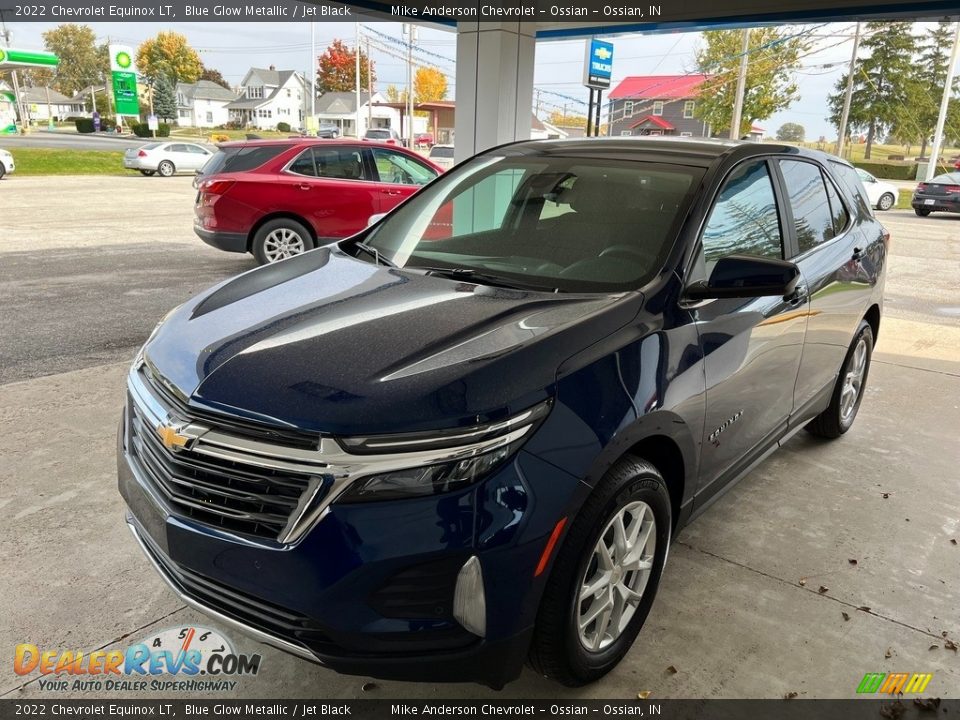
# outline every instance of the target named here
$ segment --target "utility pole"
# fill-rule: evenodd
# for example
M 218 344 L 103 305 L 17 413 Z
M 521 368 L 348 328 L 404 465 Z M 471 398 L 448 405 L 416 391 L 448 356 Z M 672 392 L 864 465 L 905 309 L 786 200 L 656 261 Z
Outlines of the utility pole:
M 310 102 L 310 121 L 303 123 L 306 128 L 312 128 L 316 117 L 316 70 L 317 58 L 315 40 L 315 23 L 311 20 L 311 59 L 309 80 Z
M 737 83 L 735 101 L 729 136 L 730 139 L 737 140 L 740 136 L 740 127 L 742 120 L 742 115 L 746 80 L 748 65 L 749 41 L 750 29 L 744 27 L 743 32 L 741 57 Z
M 933 178 L 936 172 L 940 153 L 943 142 L 943 133 L 950 99 L 952 95 L 952 87 L 958 55 L 958 49 L 960 49 L 960 22 L 958 22 L 955 29 L 954 39 L 949 62 L 947 67 L 944 88 L 935 132 L 924 179 L 928 181 Z
M 361 137 L 360 129 L 361 117 L 361 59 L 360 36 L 360 23 L 356 21 L 355 26 L 355 127 L 355 131 L 357 138 Z
M 408 93 L 407 104 L 408 124 L 407 131 L 408 147 L 412 149 L 414 145 L 414 131 L 413 127 L 414 107 L 414 80 L 412 50 L 416 37 L 416 28 L 414 24 L 410 23 L 407 25 L 408 33 L 407 61 L 408 81 Z
M 368 113 L 367 126 L 368 128 L 372 126 L 372 109 L 373 87 L 372 72 L 370 72 L 370 57 L 371 59 L 370 42 L 369 37 L 367 37 L 365 42 L 366 46 L 366 54 L 368 66 Z
M 857 22 L 855 31 L 853 48 L 850 62 L 848 70 L 848 78 L 845 93 L 844 103 L 838 133 L 838 137 L 836 154 L 840 157 L 843 157 L 850 108 L 852 99 L 853 83 L 856 68 L 857 56 L 860 40 L 860 22 Z

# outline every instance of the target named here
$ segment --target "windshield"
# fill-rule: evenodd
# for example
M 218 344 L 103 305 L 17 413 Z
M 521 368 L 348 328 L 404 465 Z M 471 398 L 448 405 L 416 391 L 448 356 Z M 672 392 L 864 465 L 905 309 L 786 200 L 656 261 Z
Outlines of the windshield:
M 639 287 L 659 270 L 672 245 L 686 209 L 703 173 L 701 169 L 676 165 L 573 157 L 501 157 L 481 156 L 441 177 L 381 222 L 366 238 L 366 243 L 399 267 L 459 271 L 465 280 L 473 270 L 479 283 L 494 277 L 516 285 L 575 292 L 616 292 Z
M 435 147 L 431 149 L 429 157 L 432 159 L 437 158 L 448 158 L 452 159 L 454 156 L 454 148 L 450 147 L 435 146 Z
M 391 135 L 389 130 L 368 130 L 366 133 L 366 137 L 370 138 L 381 139 L 390 138 Z
M 942 174 L 935 177 L 931 180 L 926 182 L 937 184 L 950 184 L 955 185 L 960 184 L 960 173 L 949 173 L 945 174 Z

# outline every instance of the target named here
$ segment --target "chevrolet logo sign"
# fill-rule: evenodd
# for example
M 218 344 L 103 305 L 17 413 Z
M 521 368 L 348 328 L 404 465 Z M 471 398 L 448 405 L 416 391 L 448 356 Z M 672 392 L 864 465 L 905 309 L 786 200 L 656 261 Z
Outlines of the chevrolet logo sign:
M 605 60 L 612 58 L 612 52 L 608 49 L 604 47 L 599 47 L 595 49 L 594 54 L 598 59 Z
M 165 448 L 171 451 L 177 451 L 187 446 L 191 439 L 189 436 L 182 434 L 179 427 L 173 426 L 166 424 L 162 424 L 157 426 L 156 430 Z

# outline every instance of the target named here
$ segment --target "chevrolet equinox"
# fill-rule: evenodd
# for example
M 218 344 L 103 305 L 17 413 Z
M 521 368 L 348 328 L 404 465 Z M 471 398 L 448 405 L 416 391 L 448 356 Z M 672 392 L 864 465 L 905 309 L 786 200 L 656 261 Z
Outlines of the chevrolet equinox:
M 669 139 L 620 138 L 516 143 L 486 151 L 443 175 L 361 233 L 226 281 L 175 309 L 154 330 L 129 371 L 126 408 L 119 434 L 119 483 L 131 531 L 157 571 L 186 604 L 276 647 L 344 673 L 423 681 L 475 681 L 502 688 L 529 662 L 537 672 L 572 687 L 599 679 L 625 656 L 651 609 L 674 534 L 734 483 L 801 428 L 828 439 L 847 433 L 859 410 L 879 325 L 889 236 L 874 217 L 854 167 L 836 158 L 787 146 Z

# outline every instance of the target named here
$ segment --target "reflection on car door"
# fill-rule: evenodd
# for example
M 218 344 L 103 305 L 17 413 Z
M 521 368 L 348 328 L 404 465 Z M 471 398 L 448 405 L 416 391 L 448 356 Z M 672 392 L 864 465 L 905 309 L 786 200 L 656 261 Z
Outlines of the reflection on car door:
M 750 299 L 714 299 L 694 307 L 704 361 L 706 402 L 697 503 L 707 500 L 765 449 L 768 439 L 785 424 L 793 408 L 793 397 L 805 332 L 806 300 L 802 290 L 794 297 L 786 299 L 779 296 Z M 731 254 L 745 254 L 773 258 L 784 258 L 783 205 L 766 159 L 739 164 L 726 179 L 705 224 L 691 280 L 705 280 L 719 258 Z
M 869 241 L 865 236 L 865 228 L 876 227 L 872 215 L 855 220 L 856 208 L 848 208 L 831 178 L 815 163 L 797 160 L 782 160 L 777 162 L 782 176 L 784 191 L 788 198 L 788 225 L 797 254 L 796 261 L 809 292 L 810 304 L 803 356 L 796 387 L 796 403 L 799 407 L 816 398 L 821 391 L 827 392 L 832 388 L 858 323 L 865 313 L 872 293 L 870 275 L 865 268 Z
M 380 212 L 387 212 L 436 177 L 438 173 L 432 168 L 406 154 L 384 147 L 375 147 L 370 149 L 373 169 L 379 184 L 379 201 Z
M 360 148 L 351 146 L 305 148 L 280 175 L 277 181 L 286 188 L 282 196 L 289 207 L 279 205 L 274 209 L 292 211 L 309 221 L 319 240 L 347 237 L 366 227 L 369 217 L 379 212 L 377 183 L 372 182 L 365 170 Z

